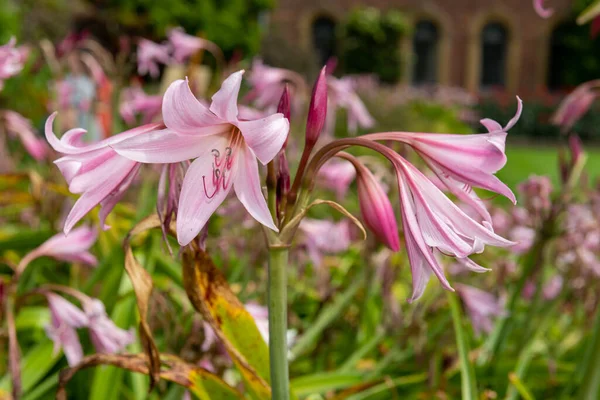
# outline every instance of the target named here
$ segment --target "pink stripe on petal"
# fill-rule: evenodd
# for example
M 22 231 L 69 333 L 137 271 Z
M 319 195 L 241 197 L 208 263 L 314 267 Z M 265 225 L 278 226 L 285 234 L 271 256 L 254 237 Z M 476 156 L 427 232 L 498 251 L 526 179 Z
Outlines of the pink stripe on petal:
M 262 192 L 261 183 L 256 158 L 249 148 L 243 146 L 238 150 L 237 171 L 235 175 L 234 186 L 235 193 L 248 212 L 259 222 L 274 231 L 278 232 L 278 228 L 274 224 L 272 216 L 268 208 L 267 203 Z

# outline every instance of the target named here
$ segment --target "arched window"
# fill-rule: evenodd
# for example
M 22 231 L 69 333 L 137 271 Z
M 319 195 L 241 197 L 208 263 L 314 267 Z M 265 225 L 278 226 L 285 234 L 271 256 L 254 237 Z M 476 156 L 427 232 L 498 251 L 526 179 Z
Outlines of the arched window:
M 336 40 L 335 35 L 335 21 L 327 16 L 322 16 L 317 18 L 313 21 L 312 28 L 313 45 L 318 57 L 319 65 L 325 65 L 330 58 L 335 55 Z
M 424 84 L 437 82 L 438 78 L 438 49 L 439 35 L 437 26 L 431 21 L 424 20 L 417 23 L 415 27 L 413 39 L 413 50 L 415 57 L 415 61 L 413 65 L 413 73 L 412 75 L 414 84 Z
M 508 33 L 506 28 L 501 23 L 489 23 L 483 28 L 482 35 L 482 41 L 481 78 L 481 87 L 500 86 L 505 86 L 506 80 L 506 76 L 508 49 Z

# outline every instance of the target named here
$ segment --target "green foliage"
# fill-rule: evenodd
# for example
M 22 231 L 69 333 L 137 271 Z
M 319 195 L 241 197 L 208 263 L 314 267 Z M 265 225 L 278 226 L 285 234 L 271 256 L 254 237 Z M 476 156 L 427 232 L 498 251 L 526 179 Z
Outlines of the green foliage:
M 203 35 L 219 45 L 229 57 L 233 51 L 240 50 L 246 57 L 255 54 L 259 48 L 262 30 L 260 19 L 261 14 L 274 6 L 274 0 L 174 0 L 166 1 L 142 0 L 108 0 L 102 8 L 109 18 L 142 36 L 148 36 L 158 38 L 163 37 L 168 29 L 172 27 L 181 26 L 189 33 Z
M 407 23 L 403 15 L 397 11 L 391 11 L 383 12 L 375 8 L 361 8 L 351 11 L 341 30 L 342 50 L 341 58 L 345 72 L 350 73 L 375 73 L 382 81 L 391 83 L 399 81 L 401 69 L 401 60 L 399 50 L 400 36 L 407 31 Z

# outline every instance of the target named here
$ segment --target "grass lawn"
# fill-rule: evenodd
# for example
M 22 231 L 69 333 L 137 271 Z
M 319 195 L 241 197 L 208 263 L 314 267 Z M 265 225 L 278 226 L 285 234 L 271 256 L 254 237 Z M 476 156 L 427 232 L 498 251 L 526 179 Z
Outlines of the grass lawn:
M 533 144 L 512 144 L 508 143 L 506 150 L 508 161 L 506 167 L 497 173 L 497 176 L 513 189 L 516 189 L 517 184 L 533 174 L 550 176 L 554 183 L 558 183 L 558 147 L 549 145 L 537 146 Z M 586 149 L 588 156 L 587 164 L 586 168 L 593 183 L 600 174 L 600 148 L 594 147 L 590 147 Z

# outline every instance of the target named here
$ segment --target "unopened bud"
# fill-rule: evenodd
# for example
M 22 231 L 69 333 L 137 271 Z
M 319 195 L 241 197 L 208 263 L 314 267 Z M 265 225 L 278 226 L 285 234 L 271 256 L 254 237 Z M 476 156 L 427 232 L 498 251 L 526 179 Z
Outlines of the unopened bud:
M 313 89 L 311 100 L 308 112 L 306 131 L 306 145 L 311 148 L 317 141 L 325 125 L 327 112 L 327 93 L 326 70 L 325 66 L 321 71 Z

